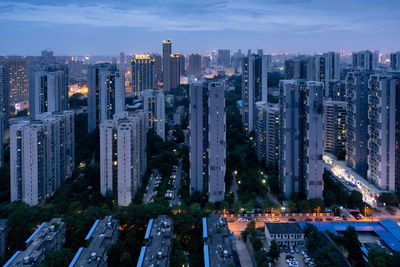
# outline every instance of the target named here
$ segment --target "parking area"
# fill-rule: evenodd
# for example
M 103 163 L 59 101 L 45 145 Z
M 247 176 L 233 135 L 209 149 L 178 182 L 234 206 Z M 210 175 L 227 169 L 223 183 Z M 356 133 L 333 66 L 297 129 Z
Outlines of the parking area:
M 311 267 L 315 266 L 314 260 L 310 258 L 305 251 L 305 247 L 297 247 L 294 246 L 290 247 L 281 247 L 281 252 L 279 260 L 272 266 L 281 267 Z
M 148 184 L 146 188 L 146 191 L 143 197 L 143 203 L 145 204 L 152 203 L 158 192 L 158 188 L 161 182 L 162 182 L 162 178 L 157 169 L 153 170 L 150 176 Z

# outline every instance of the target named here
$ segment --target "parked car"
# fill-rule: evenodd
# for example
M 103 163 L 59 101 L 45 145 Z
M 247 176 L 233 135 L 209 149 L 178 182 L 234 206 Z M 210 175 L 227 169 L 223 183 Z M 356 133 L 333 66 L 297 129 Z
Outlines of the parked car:
M 291 218 L 288 219 L 288 221 L 296 221 L 296 219 L 291 217 Z
M 312 221 L 312 219 L 308 217 L 304 220 L 307 221 Z
M 324 220 L 329 221 L 333 221 L 333 218 L 329 217 L 328 217 Z

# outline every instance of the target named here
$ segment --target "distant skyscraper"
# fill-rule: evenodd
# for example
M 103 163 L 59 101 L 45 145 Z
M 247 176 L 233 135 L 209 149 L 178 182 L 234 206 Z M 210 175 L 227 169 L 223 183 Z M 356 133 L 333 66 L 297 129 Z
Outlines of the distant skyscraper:
M 325 60 L 325 82 L 329 82 L 331 80 L 339 80 L 340 78 L 340 54 L 338 53 L 333 52 L 329 52 L 324 54 Z
M 258 49 L 257 52 L 258 57 L 259 56 L 263 56 L 264 54 L 263 49 Z
M 172 54 L 170 57 L 170 90 L 173 91 L 178 89 L 180 85 L 181 67 L 182 69 L 181 59 L 181 55 L 179 54 Z
M 114 114 L 119 114 L 125 111 L 125 83 L 124 74 L 119 71 L 103 71 L 99 73 L 100 81 L 100 88 L 99 92 L 100 96 L 99 113 L 99 123 L 113 118 Z
M 356 71 L 348 73 L 346 80 L 346 96 L 347 104 L 346 127 L 346 164 L 362 176 L 367 177 L 367 161 L 368 123 L 368 80 L 371 73 L 369 72 L 364 72 Z
M 9 94 L 10 98 L 9 105 L 15 104 L 19 102 L 28 100 L 28 61 L 26 58 L 16 57 L 11 57 L 3 61 L 3 67 L 5 66 L 9 72 L 7 76 L 9 83 Z
M 52 196 L 55 192 L 65 180 L 71 177 L 74 166 L 74 111 L 64 111 L 60 113 L 46 113 L 39 115 L 35 121 L 23 121 L 10 126 L 10 157 L 11 201 L 22 201 L 30 205 L 44 204 L 45 200 Z
M 392 70 L 396 71 L 400 71 L 400 50 L 399 52 L 393 53 L 390 54 L 390 66 Z
M 158 54 L 153 54 L 152 56 L 154 59 L 154 84 L 156 84 L 156 85 L 162 82 L 163 77 L 162 76 L 162 56 Z
M 240 49 L 239 48 L 238 52 L 235 52 L 233 58 L 232 66 L 235 70 L 235 72 L 239 72 L 239 74 L 242 70 L 243 59 L 243 55 Z
M 54 56 L 54 52 L 50 50 L 43 50 L 41 53 L 42 61 L 41 59 L 42 63 L 43 63 L 47 65 L 51 64 L 55 64 L 56 62 L 56 60 Z
M 201 76 L 201 55 L 197 54 L 191 54 L 189 57 L 189 75 L 192 75 L 196 77 L 196 78 L 200 78 Z
M 285 60 L 285 69 L 284 78 L 287 80 L 293 79 L 296 80 L 315 80 L 315 62 L 313 57 L 301 56 L 299 56 L 293 59 L 289 59 Z
M 381 189 L 395 191 L 396 179 L 396 119 L 396 115 L 400 100 L 399 96 L 400 84 L 400 75 L 395 76 L 389 75 L 374 74 L 370 76 L 368 88 L 368 161 L 368 168 L 367 177 L 371 182 Z
M 250 133 L 254 128 L 255 116 L 255 103 L 259 101 L 267 101 L 268 89 L 267 75 L 268 73 L 267 57 L 265 56 L 251 55 L 250 58 L 244 60 L 242 84 L 242 101 L 243 109 L 242 120 L 245 132 Z
M 305 88 L 305 94 L 304 121 L 304 127 L 303 160 L 304 164 L 303 169 L 303 177 L 304 181 L 303 183 L 305 196 L 309 199 L 318 198 L 322 199 L 323 185 L 323 172 L 324 170 L 322 158 L 323 154 L 323 129 L 323 104 L 324 86 L 322 82 L 308 81 L 307 80 Z
M 102 63 L 100 64 L 90 65 L 88 69 L 88 132 L 91 132 L 99 126 L 100 120 L 100 108 L 106 108 L 106 106 L 101 106 L 100 98 L 101 94 L 101 87 L 103 90 L 103 96 L 106 96 L 104 90 L 111 89 L 115 88 L 116 83 L 113 83 L 111 78 L 108 84 L 105 84 L 105 77 L 109 76 L 118 72 L 115 65 L 107 63 Z M 109 102 L 112 106 L 111 113 L 114 113 L 115 109 L 114 100 L 113 101 L 112 96 L 121 96 L 121 94 L 116 95 L 114 91 L 110 91 L 111 97 Z M 117 102 L 122 104 L 125 99 L 125 96 L 123 96 L 123 100 L 121 97 Z M 118 87 L 119 92 L 124 92 L 124 88 Z M 101 76 L 103 77 L 104 84 L 102 84 Z M 120 81 L 117 85 L 121 85 Z M 122 79 L 119 76 L 118 79 Z M 103 99 L 106 100 L 106 98 Z
M 132 115 L 122 114 L 116 115 L 113 120 L 108 120 L 100 125 L 100 184 L 101 192 L 104 196 L 110 191 L 120 206 L 128 206 L 132 201 L 137 191 L 141 185 L 142 178 L 146 170 L 146 126 L 144 112 L 138 112 Z
M 161 137 L 165 142 L 165 96 L 163 90 L 158 90 L 149 89 L 142 91 L 143 105 L 145 116 L 145 120 L 147 124 L 147 129 L 154 129 L 155 133 Z
M 209 55 L 204 55 L 202 61 L 202 67 L 203 69 L 210 68 L 211 66 L 211 59 Z
M 378 66 L 378 54 L 372 52 L 368 50 L 364 51 L 356 52 L 353 52 L 352 57 L 352 63 L 353 69 L 367 70 L 368 71 L 377 70 Z
M 283 193 L 289 199 L 293 193 L 300 193 L 309 199 L 312 198 L 322 198 L 323 184 L 322 176 L 323 170 L 322 154 L 323 150 L 323 117 L 322 112 L 323 84 L 319 82 L 311 81 L 305 83 L 292 80 L 282 80 L 279 85 L 280 89 L 279 136 L 279 150 L 278 157 L 279 175 Z
M 225 107 L 225 84 L 220 82 L 212 82 L 206 83 L 198 82 L 190 85 L 190 174 L 191 194 L 195 191 L 199 191 L 204 193 L 208 192 L 209 201 L 212 202 L 222 201 L 224 199 L 225 187 L 224 181 L 226 166 L 226 139 L 225 126 L 226 122 Z
M 154 64 L 155 60 L 149 54 L 145 54 L 141 55 L 136 54 L 134 58 L 131 63 L 132 65 L 132 90 L 135 95 L 140 95 L 143 90 L 150 89 L 154 88 Z
M 125 53 L 124 52 L 120 52 L 120 57 L 119 62 L 120 64 L 124 64 L 125 62 Z
M 4 161 L 4 114 L 1 110 L 0 112 L 0 167 L 3 167 Z
M 279 105 L 275 104 L 269 104 L 265 101 L 256 102 L 256 110 L 255 135 L 255 148 L 257 157 L 260 161 L 265 160 L 266 166 L 273 166 L 277 165 L 278 161 L 278 138 L 279 116 Z
M 170 72 L 171 64 L 170 59 L 172 52 L 172 44 L 171 40 L 166 40 L 168 41 L 163 41 L 163 86 L 165 91 L 168 92 L 171 90 L 171 83 L 170 79 L 171 75 L 171 70 Z
M 230 50 L 226 50 L 220 49 L 218 50 L 217 61 L 217 65 L 220 66 L 224 67 L 229 68 L 231 67 L 230 60 Z
M 41 70 L 34 73 L 34 87 L 30 89 L 30 104 L 29 108 L 30 112 L 30 117 L 34 119 L 42 113 L 62 111 L 68 109 L 68 68 L 64 65 L 49 65 L 51 66 L 46 66 Z

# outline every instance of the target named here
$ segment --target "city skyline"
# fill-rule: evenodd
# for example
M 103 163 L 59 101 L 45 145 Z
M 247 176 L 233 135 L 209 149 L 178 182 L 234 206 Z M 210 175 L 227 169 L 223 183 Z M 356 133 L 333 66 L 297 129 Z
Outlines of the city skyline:
M 266 2 L 256 0 L 252 0 L 245 3 L 232 0 L 220 1 L 208 0 L 190 3 L 180 0 L 145 3 L 144 1 L 85 1 L 84 5 L 80 1 L 56 2 L 44 0 L 40 1 L 0 1 L 0 22 L 3 26 L 0 30 L 0 34 L 7 37 L 0 45 L 0 54 L 9 55 L 19 54 L 24 55 L 38 55 L 45 47 L 54 50 L 56 55 L 73 54 L 78 55 L 117 55 L 121 50 L 129 54 L 151 52 L 161 53 L 160 40 L 174 40 L 174 50 L 183 53 L 204 53 L 220 48 L 233 50 L 252 48 L 261 48 L 269 52 L 281 52 L 308 53 L 344 50 L 349 52 L 368 49 L 389 52 L 397 50 L 395 46 L 400 40 L 396 30 L 400 25 L 400 19 L 395 12 L 400 6 L 399 2 L 391 0 L 365 2 L 360 0 L 335 2 L 306 0 L 296 1 L 289 0 L 283 1 L 270 0 Z M 26 39 L 30 39 L 30 45 L 26 47 Z M 361 8 L 363 12 L 355 12 Z

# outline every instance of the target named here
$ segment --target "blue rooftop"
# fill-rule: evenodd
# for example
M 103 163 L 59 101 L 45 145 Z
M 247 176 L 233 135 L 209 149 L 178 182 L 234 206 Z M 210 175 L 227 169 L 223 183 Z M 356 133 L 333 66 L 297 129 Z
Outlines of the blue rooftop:
M 69 265 L 69 267 L 73 267 L 77 261 L 79 257 L 83 250 L 83 247 L 80 247 L 75 255 L 73 259 Z
M 32 240 L 37 233 L 47 224 L 45 222 L 41 224 L 34 232 L 25 242 L 27 245 L 31 240 L 32 242 Z
M 207 218 L 203 217 L 205 218 L 202 218 L 203 232 L 203 239 L 207 238 L 208 237 L 207 224 Z
M 97 219 L 90 230 L 85 239 L 86 240 L 90 239 L 93 233 L 100 221 L 101 220 Z
M 147 227 L 144 239 L 148 239 L 150 236 L 152 226 L 153 222 L 153 219 L 151 219 L 150 218 L 149 223 Z
M 137 267 L 141 267 L 143 263 L 146 250 L 146 246 L 142 246 L 140 254 L 137 265 Z
M 209 267 L 210 265 L 209 252 L 208 245 L 204 245 L 203 249 L 204 253 L 204 265 L 205 267 Z
M 22 251 L 18 251 L 16 252 L 15 252 L 13 256 L 2 266 L 4 267 L 8 267 L 12 262 L 21 252 Z
M 242 100 L 238 100 L 236 103 L 241 107 L 242 107 L 242 102 L 243 104 Z
M 399 252 L 400 250 L 400 226 L 392 220 L 384 220 L 377 222 L 308 222 L 317 227 L 319 231 L 329 231 L 336 235 L 341 231 L 345 231 L 348 226 L 353 226 L 356 231 L 363 232 L 374 232 L 381 237 L 386 244 L 394 251 Z M 307 222 L 299 222 L 299 223 L 303 229 L 306 226 Z

